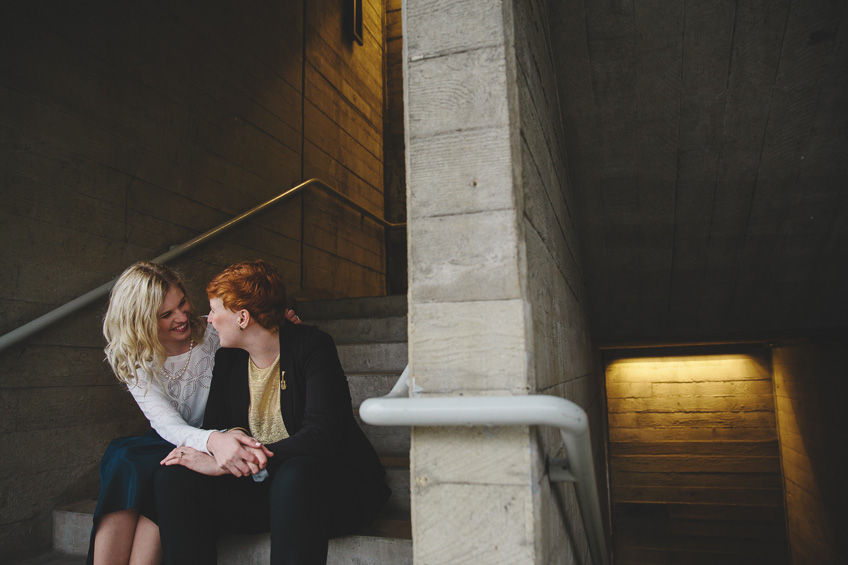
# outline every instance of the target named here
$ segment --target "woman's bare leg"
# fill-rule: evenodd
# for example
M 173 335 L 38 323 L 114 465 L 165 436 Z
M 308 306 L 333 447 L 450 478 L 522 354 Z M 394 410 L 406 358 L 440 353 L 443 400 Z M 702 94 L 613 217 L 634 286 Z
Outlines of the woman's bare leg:
M 143 516 L 139 516 L 135 530 L 135 535 L 132 544 L 132 550 L 129 565 L 158 565 L 161 561 L 162 553 L 161 544 L 158 526 L 150 520 Z
M 94 565 L 104 565 L 125 564 L 129 562 L 139 516 L 137 510 L 125 510 L 106 514 L 100 518 L 95 536 Z

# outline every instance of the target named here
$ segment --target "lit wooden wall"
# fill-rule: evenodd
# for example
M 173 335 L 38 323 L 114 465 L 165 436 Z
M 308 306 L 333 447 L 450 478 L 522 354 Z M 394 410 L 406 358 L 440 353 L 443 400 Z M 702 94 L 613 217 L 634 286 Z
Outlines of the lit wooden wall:
M 765 353 L 750 352 L 707 356 L 691 353 L 686 355 L 615 359 L 606 365 L 613 510 L 613 537 L 617 565 L 632 563 L 787 563 L 782 489 L 769 358 Z
M 844 477 L 845 411 L 845 400 L 848 395 L 848 373 L 845 368 L 845 359 L 848 352 L 848 343 L 843 339 L 841 343 L 792 345 L 779 347 L 774 353 L 774 373 L 782 462 L 784 473 L 790 546 L 794 564 L 809 563 L 832 564 L 848 562 L 848 541 L 844 538 L 848 527 L 848 514 L 845 509 L 848 499 L 848 488 Z
M 303 2 L 305 12 L 303 129 L 303 178 L 320 177 L 371 212 L 384 217 L 383 179 L 383 9 L 381 0 L 363 0 L 363 46 L 351 42 L 345 28 L 344 2 L 336 0 L 312 0 Z M 339 296 L 370 296 L 386 294 L 384 229 L 320 192 L 312 192 L 304 196 L 302 290 L 305 297 Z

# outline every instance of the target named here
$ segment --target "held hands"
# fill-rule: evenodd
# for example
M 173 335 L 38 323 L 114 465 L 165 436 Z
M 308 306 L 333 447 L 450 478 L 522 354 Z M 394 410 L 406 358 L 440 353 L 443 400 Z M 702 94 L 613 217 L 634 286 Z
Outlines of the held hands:
M 250 437 L 242 430 L 234 429 L 226 433 L 212 432 L 207 441 L 207 448 L 214 457 L 214 462 L 226 472 L 238 477 L 254 474 L 266 467 L 268 457 L 274 456 L 272 452 L 255 439 Z
M 174 449 L 160 464 L 168 466 L 173 465 L 181 465 L 205 475 L 216 476 L 227 474 L 225 470 L 220 467 L 210 455 L 198 451 L 190 447 L 184 446 L 179 446 Z

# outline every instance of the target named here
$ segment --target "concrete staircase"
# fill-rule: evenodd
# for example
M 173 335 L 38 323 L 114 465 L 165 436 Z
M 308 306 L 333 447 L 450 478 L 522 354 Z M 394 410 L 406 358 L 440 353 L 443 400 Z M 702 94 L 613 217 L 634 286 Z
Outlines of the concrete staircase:
M 305 323 L 317 326 L 334 337 L 351 389 L 354 413 L 365 398 L 387 394 L 407 363 L 407 304 L 405 296 L 386 297 L 304 302 L 295 305 L 295 309 Z M 387 481 L 393 492 L 382 514 L 373 526 L 357 535 L 337 539 L 330 542 L 328 562 L 333 565 L 391 565 L 412 563 L 409 484 L 409 430 L 369 426 L 360 423 L 383 460 L 388 474 Z M 87 549 L 95 502 L 91 499 L 54 511 L 54 528 L 53 551 L 25 562 L 20 565 L 82 565 Z M 268 563 L 270 544 L 268 535 L 246 536 L 228 535 L 219 542 L 219 564 L 224 565 L 263 565 Z

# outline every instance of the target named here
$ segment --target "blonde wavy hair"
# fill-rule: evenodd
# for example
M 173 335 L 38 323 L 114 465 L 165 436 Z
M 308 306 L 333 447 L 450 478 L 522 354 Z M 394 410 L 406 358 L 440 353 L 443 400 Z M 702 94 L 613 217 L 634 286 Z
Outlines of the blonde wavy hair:
M 154 379 L 159 380 L 167 354 L 158 337 L 158 313 L 170 288 L 175 285 L 186 295 L 184 284 L 178 274 L 168 266 L 141 261 L 127 268 L 121 275 L 111 291 L 109 303 L 103 325 L 103 331 L 107 344 L 104 350 L 108 361 L 117 379 L 131 386 L 138 382 L 139 370 L 148 373 Z M 197 341 L 202 339 L 205 328 L 201 321 L 192 315 L 189 317 L 192 336 Z

